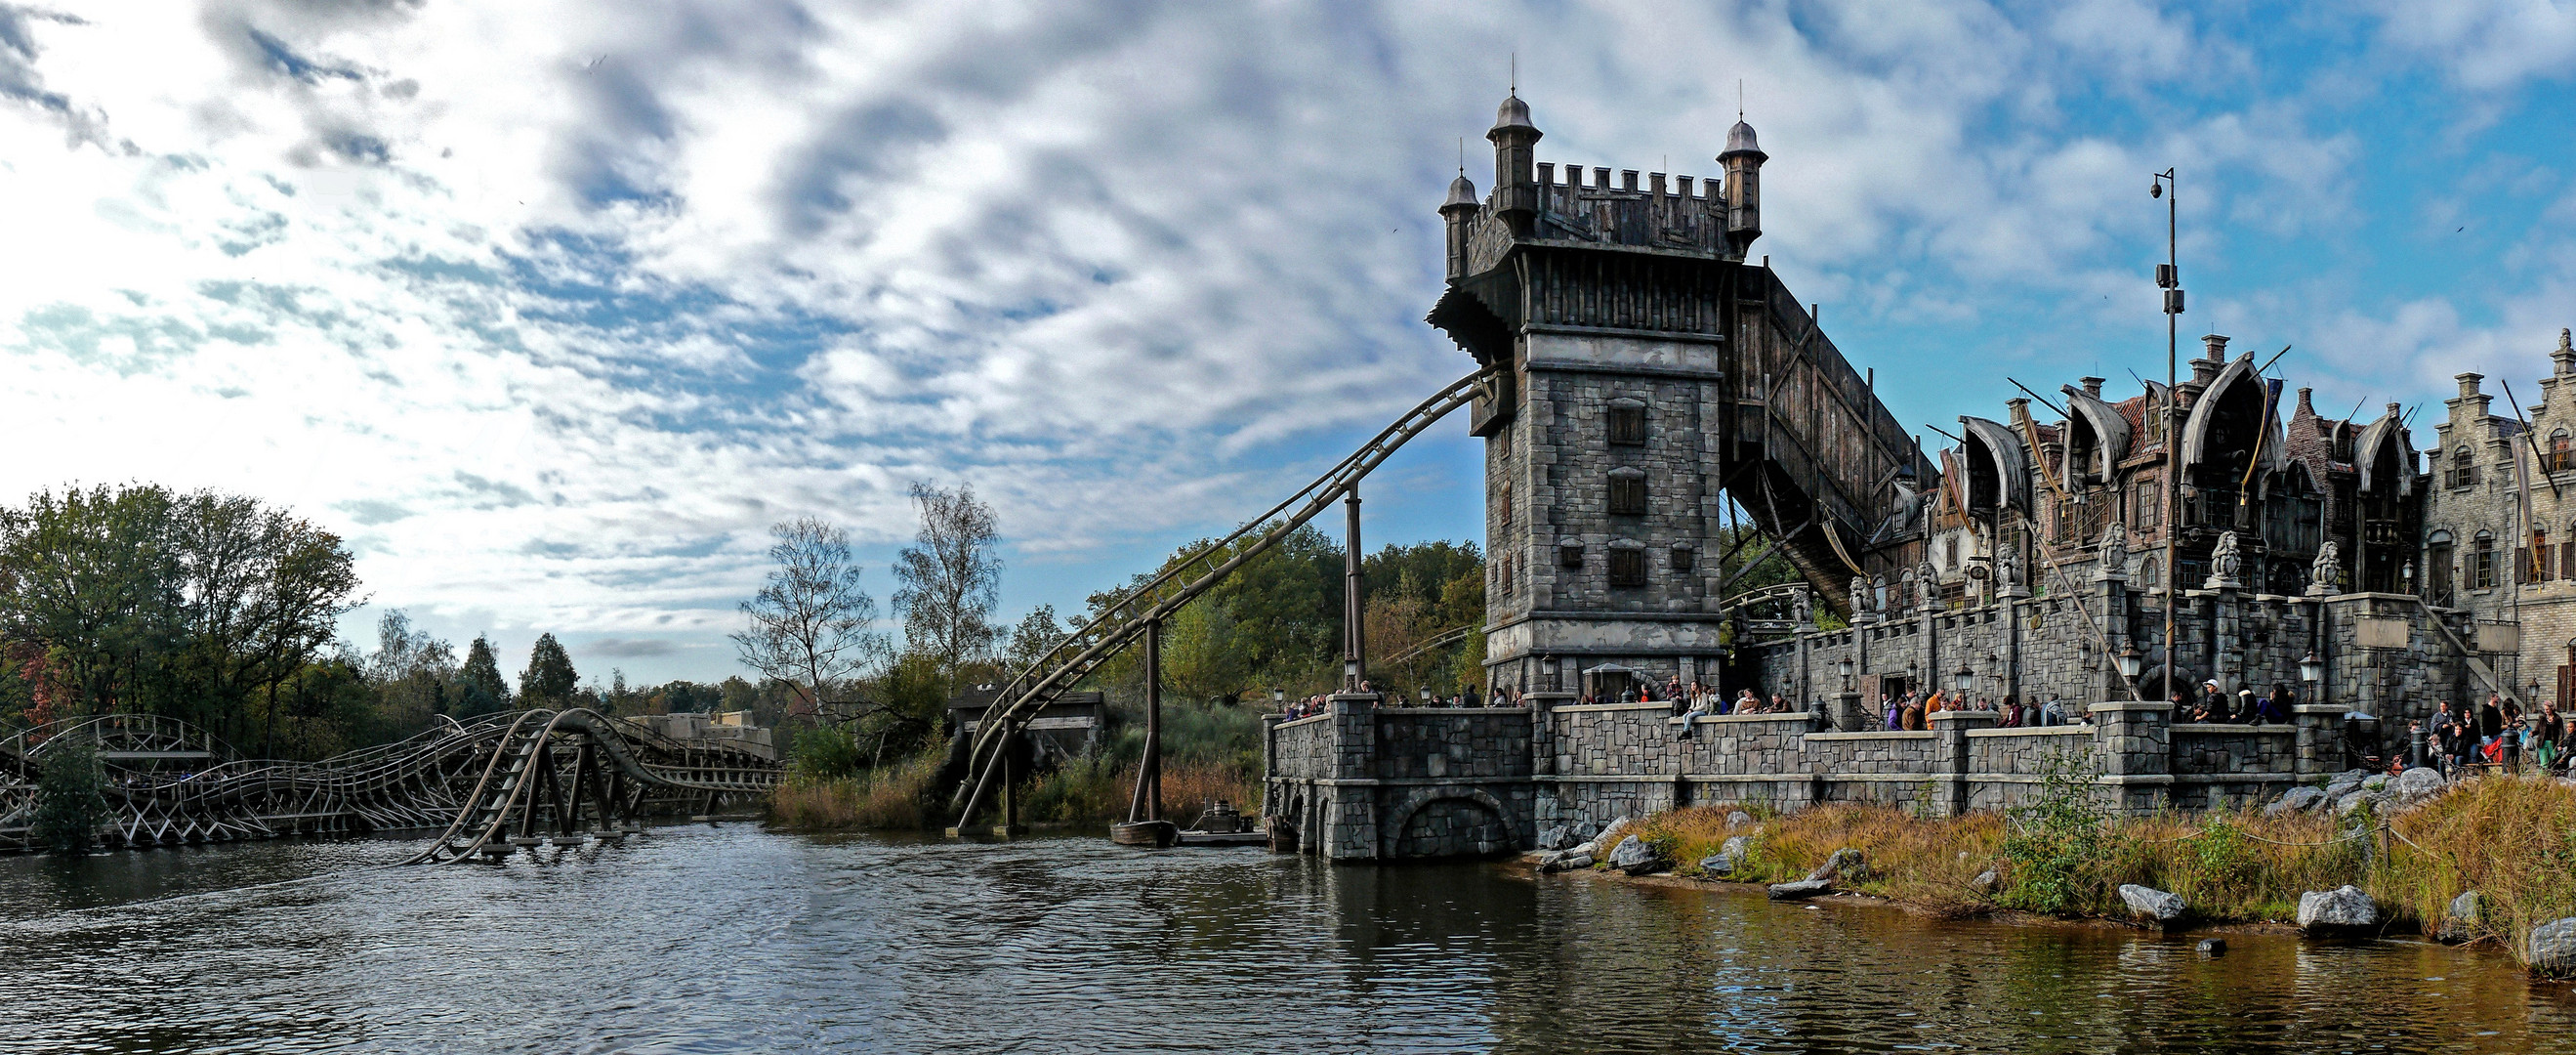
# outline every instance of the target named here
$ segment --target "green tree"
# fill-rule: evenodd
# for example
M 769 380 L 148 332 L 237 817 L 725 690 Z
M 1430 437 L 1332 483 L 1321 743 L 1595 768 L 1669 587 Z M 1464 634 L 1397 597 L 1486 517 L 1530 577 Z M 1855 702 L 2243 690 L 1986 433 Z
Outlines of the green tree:
M 947 676 L 954 677 L 960 666 L 985 657 L 1001 633 L 991 622 L 1003 565 L 993 551 L 998 544 L 997 520 L 991 508 L 976 498 L 969 484 L 948 491 L 916 481 L 910 492 L 921 517 L 915 546 L 900 550 L 892 569 L 899 586 L 891 601 L 903 618 L 907 650 L 934 656 Z
M 487 637 L 479 634 L 469 647 L 467 657 L 458 675 L 458 700 L 455 713 L 462 718 L 507 710 L 512 700 L 511 688 L 497 666 L 497 657 Z
M 549 631 L 541 635 L 533 645 L 528 665 L 520 676 L 519 693 L 525 703 L 532 707 L 561 707 L 570 704 L 579 685 L 579 678 L 569 655 Z
M 755 598 L 739 605 L 750 626 L 732 635 L 741 661 L 770 679 L 793 685 L 804 711 L 836 723 L 864 717 L 873 705 L 849 697 L 847 683 L 881 661 L 889 649 L 884 635 L 872 629 L 877 613 L 876 602 L 861 585 L 862 567 L 853 559 L 846 531 L 807 516 L 773 525 L 769 554 L 775 564 Z
M 36 796 L 36 809 L 30 828 L 30 838 L 60 854 L 75 855 L 88 853 L 96 845 L 98 829 L 112 818 L 103 790 L 105 783 L 93 745 L 86 742 L 62 742 L 51 745 L 43 754 Z
M 1066 636 L 1066 631 L 1059 623 L 1051 604 L 1040 604 L 1018 623 L 1011 633 L 1003 658 L 1007 675 L 1015 676 L 1043 661 Z

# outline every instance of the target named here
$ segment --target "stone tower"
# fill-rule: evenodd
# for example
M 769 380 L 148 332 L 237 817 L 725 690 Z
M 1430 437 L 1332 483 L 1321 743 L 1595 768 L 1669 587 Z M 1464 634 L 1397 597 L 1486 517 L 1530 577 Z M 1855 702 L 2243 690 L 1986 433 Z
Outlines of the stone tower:
M 1909 566 L 1920 539 L 1917 492 L 1931 492 L 1938 473 L 1766 265 L 1745 261 L 1761 229 L 1757 172 L 1766 160 L 1748 123 L 1728 132 L 1721 181 L 1595 168 L 1536 162 L 1541 133 L 1518 97 L 1506 98 L 1487 137 L 1495 149 L 1495 189 L 1483 202 L 1462 173 L 1440 209 L 1447 227 L 1449 286 L 1429 318 L 1494 374 L 1472 409 L 1470 431 L 1486 441 L 1488 577 L 1487 664 L 1495 685 L 1580 692 L 1579 671 L 1610 665 L 1658 680 L 1675 675 L 1709 681 L 1730 640 L 1726 600 L 1744 588 L 1721 573 L 1727 495 L 1817 589 L 1812 604 L 1839 611 L 1850 605 L 1850 582 Z

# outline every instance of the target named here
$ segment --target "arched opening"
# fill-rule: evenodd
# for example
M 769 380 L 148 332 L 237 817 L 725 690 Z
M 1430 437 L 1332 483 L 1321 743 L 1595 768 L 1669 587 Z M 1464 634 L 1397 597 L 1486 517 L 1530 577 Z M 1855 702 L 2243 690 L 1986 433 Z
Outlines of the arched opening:
M 2279 469 L 2287 464 L 2280 434 L 2273 421 L 2275 385 L 2256 375 L 2250 355 L 2231 362 L 2196 400 L 2184 428 L 2183 461 L 2197 494 L 2187 500 L 2185 524 L 2244 531 L 2254 527 L 2256 507 L 2248 490 L 2256 484 L 2257 469 Z
M 1519 847 L 1510 824 L 1491 803 L 1472 797 L 1443 797 L 1426 800 L 1405 816 L 1392 843 L 1392 856 L 1399 858 L 1426 858 L 1497 855 L 1512 852 Z

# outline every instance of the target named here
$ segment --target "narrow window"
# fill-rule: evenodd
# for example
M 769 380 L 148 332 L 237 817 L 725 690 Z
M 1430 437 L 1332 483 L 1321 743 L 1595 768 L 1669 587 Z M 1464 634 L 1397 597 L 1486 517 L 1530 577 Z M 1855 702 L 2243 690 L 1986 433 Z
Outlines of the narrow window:
M 2153 528 L 2160 522 L 2160 513 L 2162 506 L 2156 483 L 2142 483 L 2137 486 L 2137 495 L 2134 511 L 2136 524 L 2142 528 Z
M 1515 508 L 1513 485 L 1507 481 L 1501 489 L 1500 497 L 1501 505 L 1499 512 L 1499 521 L 1502 531 L 1509 532 L 1513 529 Z
M 1642 401 L 1624 398 L 1611 401 L 1608 408 L 1608 441 L 1613 444 L 1626 445 L 1640 445 L 1646 443 L 1646 408 Z
M 2469 576 L 2471 589 L 2492 589 L 2496 585 L 2495 550 L 2495 540 L 2491 534 L 2482 531 L 2474 538 L 2470 561 Z
M 1608 513 L 1615 515 L 1642 515 L 1646 513 L 1647 497 L 1645 473 L 1632 468 L 1621 468 L 1610 472 L 1608 486 Z
M 2545 471 L 2554 472 L 2576 469 L 2576 439 L 2564 428 L 2553 432 L 2549 442 L 2549 450 Z
M 1610 586 L 1634 587 L 1646 585 L 1645 563 L 1645 550 L 1640 546 L 1621 546 L 1610 549 L 1608 572 Z
M 1584 562 L 1584 545 L 1580 540 L 1570 538 L 1561 541 L 1558 547 L 1558 560 L 1560 568 L 1571 569 L 1580 569 Z
M 1674 543 L 1671 549 L 1671 565 L 1675 573 L 1691 573 L 1695 567 L 1695 547 L 1688 541 Z

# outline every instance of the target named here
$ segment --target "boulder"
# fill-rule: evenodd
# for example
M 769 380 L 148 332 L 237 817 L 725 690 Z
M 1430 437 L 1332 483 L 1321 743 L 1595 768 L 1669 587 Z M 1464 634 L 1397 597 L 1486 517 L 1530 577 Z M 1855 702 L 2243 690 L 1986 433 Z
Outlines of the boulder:
M 1828 880 L 1811 879 L 1773 884 L 1767 888 L 1768 897 L 1773 900 L 1801 900 L 1823 895 L 1830 892 L 1831 884 Z
M 1754 820 L 1750 814 L 1744 811 L 1738 810 L 1729 813 L 1726 819 L 1726 825 L 1729 830 L 1735 829 L 1753 824 Z
M 1599 826 L 1593 824 L 1587 820 L 1577 819 L 1566 826 L 1572 838 L 1578 842 L 1589 841 L 1600 831 Z
M 1739 835 L 1730 837 L 1721 844 L 1720 853 L 1740 861 L 1745 859 L 1750 853 L 1752 839 L 1748 836 Z
M 1639 876 L 1663 870 L 1667 863 L 1649 846 L 1641 839 L 1633 835 L 1626 835 L 1614 848 L 1608 859 L 1610 865 L 1632 876 Z
M 2168 923 L 2180 918 L 2188 907 L 2179 895 L 2136 884 L 2122 884 L 2117 891 L 2125 905 L 2134 913 L 2161 923 Z
M 2451 901 L 2436 934 L 2438 940 L 2448 943 L 2465 942 L 2474 937 L 2479 918 L 2480 896 L 2476 890 L 2463 892 Z
M 1704 878 L 1721 879 L 1730 876 L 1736 867 L 1736 859 L 1724 853 L 1720 853 L 1703 858 L 1699 863 L 1700 872 Z
M 2535 927 L 2529 935 L 2526 952 L 2528 965 L 2534 972 L 2554 976 L 2576 975 L 2576 917 L 2566 917 Z
M 1858 881 L 1865 873 L 1865 867 L 1861 853 L 1849 846 L 1836 850 L 1827 860 L 1808 873 L 1806 880 L 1830 882 L 1837 880 Z
M 1565 849 L 1576 842 L 1573 832 L 1567 825 L 1554 825 L 1541 830 L 1538 836 L 1537 845 L 1539 849 L 1553 851 Z
M 2349 884 L 2332 891 L 2301 893 L 2296 919 L 2299 926 L 2312 935 L 2354 934 L 2374 931 L 2380 921 L 2375 905 L 2367 895 Z
M 2303 786 L 2290 789 L 2263 810 L 2265 817 L 2276 817 L 2282 814 L 2309 810 L 2325 798 L 2321 789 Z
M 2382 793 L 2364 790 L 2356 790 L 2343 796 L 2336 801 L 2335 812 L 2338 817 L 2351 817 L 2366 807 L 2376 810 L 2388 801 L 2387 796 Z
M 1543 873 L 1549 873 L 1576 870 L 1590 867 L 1594 862 L 1590 855 L 1577 851 L 1563 851 L 1542 858 L 1539 870 Z
M 2366 777 L 2360 785 L 2363 790 L 2370 791 L 2380 791 L 2388 789 L 2391 781 L 2389 777 L 2383 774 Z
M 1969 885 L 1972 891 L 1982 896 L 1989 896 L 1996 892 L 2000 879 L 1996 870 L 1990 868 L 1980 873 L 1972 879 Z
M 2402 771 L 2396 782 L 2396 791 L 2400 799 L 2408 801 L 2427 798 L 2439 792 L 2447 783 L 2439 771 L 2428 767 L 2417 767 Z

